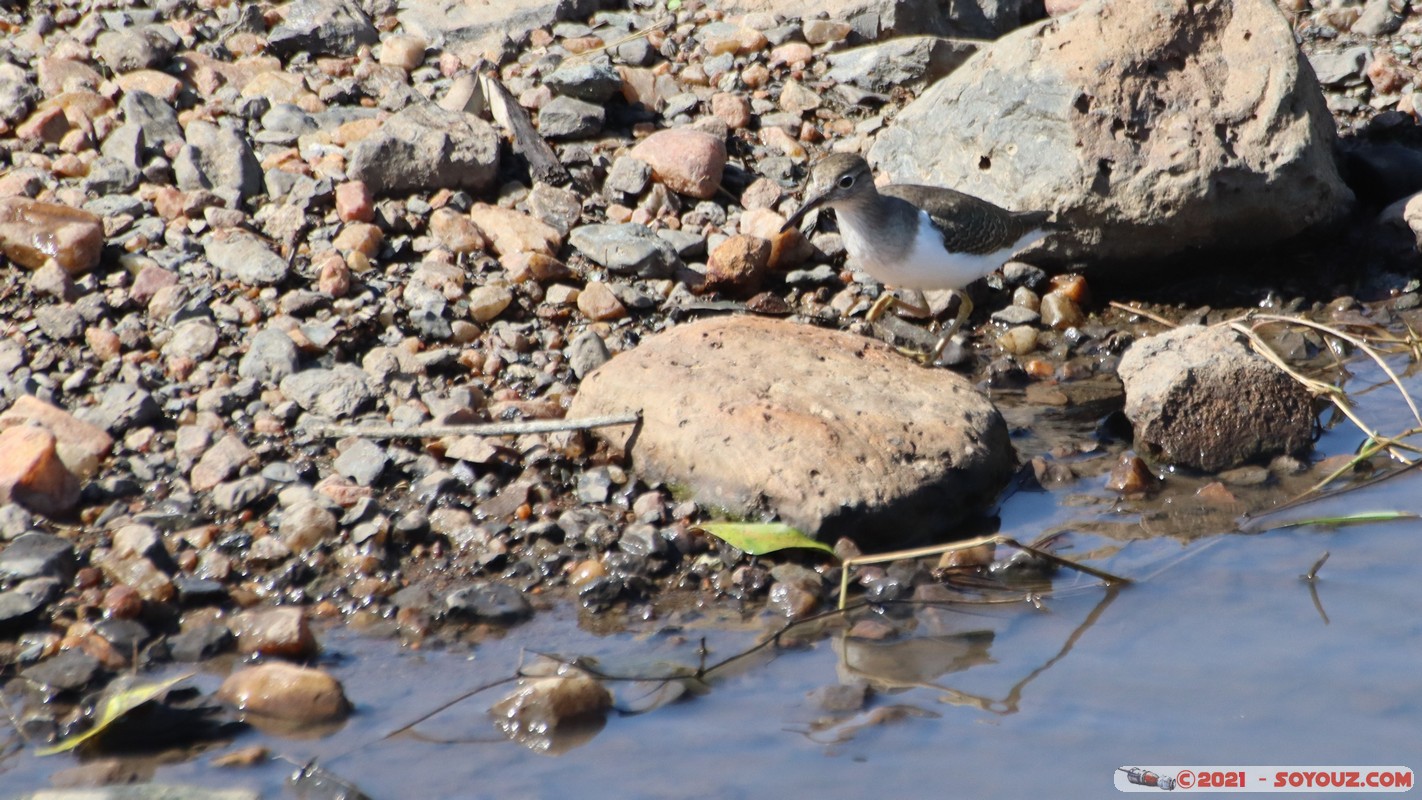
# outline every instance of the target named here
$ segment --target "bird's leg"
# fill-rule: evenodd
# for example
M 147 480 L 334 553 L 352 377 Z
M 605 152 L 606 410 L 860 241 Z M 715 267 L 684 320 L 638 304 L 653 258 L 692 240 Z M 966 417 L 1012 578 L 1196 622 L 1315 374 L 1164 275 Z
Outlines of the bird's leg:
M 951 339 L 968 319 L 973 309 L 973 304 L 966 293 L 958 290 L 952 290 L 959 300 L 959 309 L 953 321 L 942 333 L 935 345 L 931 354 L 931 363 L 937 362 Z
M 906 309 L 915 316 L 931 316 L 931 312 L 926 303 L 922 304 L 910 302 L 898 296 L 892 291 L 886 288 L 885 290 L 871 307 L 865 317 L 866 321 L 872 323 L 880 319 L 889 308 L 896 306 Z

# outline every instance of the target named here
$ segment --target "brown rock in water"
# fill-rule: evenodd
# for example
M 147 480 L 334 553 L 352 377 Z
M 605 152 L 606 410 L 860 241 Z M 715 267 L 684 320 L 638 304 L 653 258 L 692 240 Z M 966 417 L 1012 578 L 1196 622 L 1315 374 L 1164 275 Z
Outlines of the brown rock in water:
M 92 476 L 112 450 L 113 438 L 101 428 L 77 418 L 65 410 L 49 404 L 32 395 L 23 395 L 8 409 L 0 414 L 0 429 L 29 424 L 41 427 L 53 434 L 56 440 L 56 452 L 67 469 L 80 479 Z
M 14 502 L 39 513 L 51 516 L 66 513 L 78 503 L 80 491 L 79 482 L 65 466 L 58 454 L 56 436 L 42 428 L 27 426 L 15 426 L 0 432 L 0 505 Z
M 753 236 L 737 235 L 725 240 L 713 250 L 708 261 L 705 288 L 737 296 L 752 295 L 761 288 L 772 252 L 771 243 L 765 239 Z
M 629 451 L 635 468 L 647 481 L 686 487 L 698 502 L 752 517 L 773 513 L 795 527 L 826 540 L 850 534 L 864 541 L 937 535 L 991 499 L 1010 476 L 1015 459 L 1005 423 L 992 404 L 963 377 L 948 371 L 923 368 L 882 343 L 845 333 L 765 318 L 730 317 L 687 324 L 647 339 L 637 349 L 618 355 L 585 378 L 568 414 L 572 418 L 641 410 L 641 425 L 599 429 L 613 445 Z
M 1106 489 L 1129 495 L 1142 494 L 1154 490 L 1160 482 L 1142 459 L 1132 453 L 1124 453 L 1111 471 L 1106 482 Z
M 236 637 L 238 652 L 292 658 L 303 658 L 314 654 L 319 647 L 301 608 L 284 607 L 262 610 L 247 611 L 235 615 L 228 625 Z
M 278 662 L 271 662 L 236 671 L 227 677 L 218 691 L 218 698 L 241 711 L 269 718 L 301 723 L 320 723 L 344 717 L 351 708 L 339 681 L 322 670 Z
M 1126 392 L 1125 412 L 1134 425 L 1137 449 L 1149 453 L 1152 460 L 1188 466 L 1212 472 L 1230 468 L 1251 459 L 1306 450 L 1312 442 L 1314 412 L 1309 394 L 1286 374 L 1249 349 L 1231 329 L 1190 325 L 1137 341 L 1123 356 L 1118 370 Z
M 676 192 L 700 199 L 710 199 L 720 185 L 722 174 L 728 157 L 725 142 L 708 133 L 688 128 L 676 128 L 656 132 L 630 150 L 633 157 L 645 162 L 651 167 L 654 179 Z
M 82 275 L 98 265 L 104 241 L 103 225 L 99 217 L 89 212 L 63 205 L 41 202 L 19 197 L 0 198 L 0 251 L 15 263 L 36 270 L 52 257 L 69 275 Z

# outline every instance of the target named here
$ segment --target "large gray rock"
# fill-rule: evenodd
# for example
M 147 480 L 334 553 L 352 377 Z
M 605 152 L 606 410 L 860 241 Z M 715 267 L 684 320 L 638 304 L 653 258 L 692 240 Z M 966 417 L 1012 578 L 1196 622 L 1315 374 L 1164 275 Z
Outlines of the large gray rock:
M 748 516 L 771 515 L 827 540 L 842 535 L 877 541 L 947 534 L 955 522 L 987 504 L 1012 474 L 1015 457 L 1004 421 L 990 401 L 959 374 L 920 367 L 882 343 L 843 332 L 758 317 L 728 317 L 687 324 L 645 340 L 638 348 L 615 357 L 585 378 L 568 414 L 570 418 L 641 411 L 640 425 L 600 429 L 599 434 L 630 453 L 634 468 L 647 480 L 686 488 L 701 504 Z
M 400 0 L 397 16 L 404 30 L 423 37 L 433 45 L 450 45 L 475 42 L 487 49 L 496 50 L 525 42 L 529 32 L 538 28 L 547 27 L 560 20 L 585 19 L 602 6 L 601 0 L 490 0 L 476 4 L 461 0 Z
M 379 33 L 357 3 L 340 0 L 297 0 L 286 6 L 284 20 L 272 30 L 268 38 L 268 48 L 276 55 L 285 56 L 300 52 L 335 55 L 354 55 L 360 45 L 372 45 L 379 41 Z
M 1213 472 L 1236 466 L 1252 459 L 1299 452 L 1311 445 L 1315 418 L 1310 395 L 1300 384 L 1242 343 L 1237 333 L 1227 328 L 1190 325 L 1137 341 L 1122 357 L 1118 370 L 1126 393 L 1125 413 L 1134 426 L 1137 450 L 1157 461 L 1187 466 Z
M 829 54 L 830 70 L 827 77 L 839 83 L 850 83 L 871 91 L 886 92 L 894 87 L 922 83 L 931 83 L 953 71 L 978 49 L 980 43 L 932 36 L 909 36 Z
M 499 156 L 498 139 L 492 127 L 481 119 L 461 112 L 445 110 L 430 104 L 416 104 L 390 117 L 380 129 L 354 146 L 347 171 L 351 178 L 363 181 L 376 193 L 421 189 L 459 188 L 481 191 L 489 187 L 495 179 Z
M 1073 234 L 1054 238 L 1056 256 L 1139 267 L 1139 260 L 1172 256 L 1194 249 L 1231 249 L 1266 246 L 1343 215 L 1352 199 L 1333 162 L 1334 126 L 1312 71 L 1297 49 L 1289 24 L 1270 0 L 1097 0 L 1064 17 L 1022 29 L 986 47 L 904 110 L 873 146 L 869 160 L 897 181 L 947 185 L 1018 210 L 1054 209 Z
M 922 34 L 982 38 L 995 38 L 1042 15 L 1042 3 L 1038 0 L 956 0 L 950 3 L 937 0 L 726 0 L 715 5 L 728 17 L 745 12 L 773 12 L 785 18 L 813 19 L 824 13 L 832 20 L 848 22 L 862 38 L 872 41 L 892 37 Z

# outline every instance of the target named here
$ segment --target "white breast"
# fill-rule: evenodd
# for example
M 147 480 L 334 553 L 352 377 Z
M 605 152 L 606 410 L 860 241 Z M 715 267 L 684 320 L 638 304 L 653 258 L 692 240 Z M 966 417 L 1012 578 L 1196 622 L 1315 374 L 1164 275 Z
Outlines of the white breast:
M 918 289 L 960 289 L 998 269 L 1016 253 L 1045 238 L 1048 232 L 1040 230 L 1029 232 L 1009 247 L 985 254 L 949 253 L 944 247 L 941 233 L 935 228 L 926 212 L 920 212 L 919 225 L 912 245 L 900 255 L 894 252 L 897 248 L 871 246 L 867 230 L 854 224 L 855 220 L 848 214 L 840 214 L 841 236 L 853 264 L 889 286 Z

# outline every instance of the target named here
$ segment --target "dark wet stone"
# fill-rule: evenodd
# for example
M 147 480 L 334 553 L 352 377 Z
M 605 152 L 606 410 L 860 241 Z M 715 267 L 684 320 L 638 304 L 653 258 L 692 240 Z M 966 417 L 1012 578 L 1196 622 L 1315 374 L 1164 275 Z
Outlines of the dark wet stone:
M 622 90 L 623 80 L 619 73 L 610 65 L 577 60 L 570 60 L 553 72 L 544 78 L 544 84 L 555 94 L 591 103 L 603 104 Z
M 448 613 L 454 617 L 501 624 L 512 624 L 526 620 L 533 615 L 533 607 L 521 591 L 511 585 L 500 583 L 478 584 L 454 591 L 446 596 L 445 602 Z
M 138 386 L 130 383 L 117 383 L 109 386 L 103 393 L 97 405 L 80 415 L 84 419 L 100 426 L 112 433 L 123 434 L 131 428 L 141 426 L 159 419 L 162 415 L 162 409 L 149 393 Z
M 912 592 L 912 584 L 907 582 L 896 576 L 887 575 L 871 580 L 864 585 L 865 592 L 863 597 L 869 602 L 874 603 L 891 602 L 907 598 Z
M 284 21 L 272 29 L 267 39 L 268 49 L 276 55 L 285 57 L 300 52 L 344 56 L 354 55 L 361 45 L 375 45 L 379 40 L 379 33 L 357 3 L 340 0 L 299 0 L 287 6 Z
M 135 652 L 152 637 L 152 633 L 144 624 L 132 619 L 111 619 L 100 620 L 94 626 L 94 633 L 101 637 L 121 653 L 128 654 Z
M 77 691 L 89 685 L 97 675 L 100 669 L 100 663 L 97 659 L 81 650 L 65 650 L 53 657 L 21 671 L 21 676 L 32 683 L 51 691 L 58 692 Z
M 9 635 L 28 628 L 36 621 L 44 605 L 39 598 L 20 591 L 0 592 L 0 635 Z
M 624 585 L 621 580 L 607 575 L 602 575 L 594 578 L 581 585 L 578 590 L 579 601 L 587 608 L 591 610 L 599 610 L 607 608 L 618 600 L 622 596 Z
M 1008 286 L 1016 287 L 1023 286 L 1035 290 L 1043 284 L 1047 278 L 1046 272 L 1040 268 L 1026 263 L 1013 261 L 1003 266 L 1003 276 Z
M 0 551 L 0 582 L 9 583 L 43 577 L 53 578 L 65 583 L 73 580 L 76 568 L 76 557 L 73 545 L 65 539 L 47 533 L 31 532 L 17 537 Z
M 195 662 L 202 661 L 232 650 L 235 645 L 235 639 L 226 626 L 218 623 L 211 623 L 167 637 L 167 645 L 170 656 L 174 661 L 185 662 Z
M 185 607 L 219 604 L 227 600 L 229 596 L 226 586 L 222 582 L 210 579 L 200 578 L 180 574 L 171 579 L 178 594 L 179 603 Z
M 572 343 L 568 349 L 568 362 L 575 375 L 580 379 L 605 363 L 611 358 L 611 354 L 602 338 L 592 331 L 588 330 L 579 335 Z
M 655 526 L 648 524 L 635 524 L 629 526 L 618 539 L 618 546 L 623 552 L 644 558 L 660 557 L 666 555 L 668 550 L 668 544 Z

